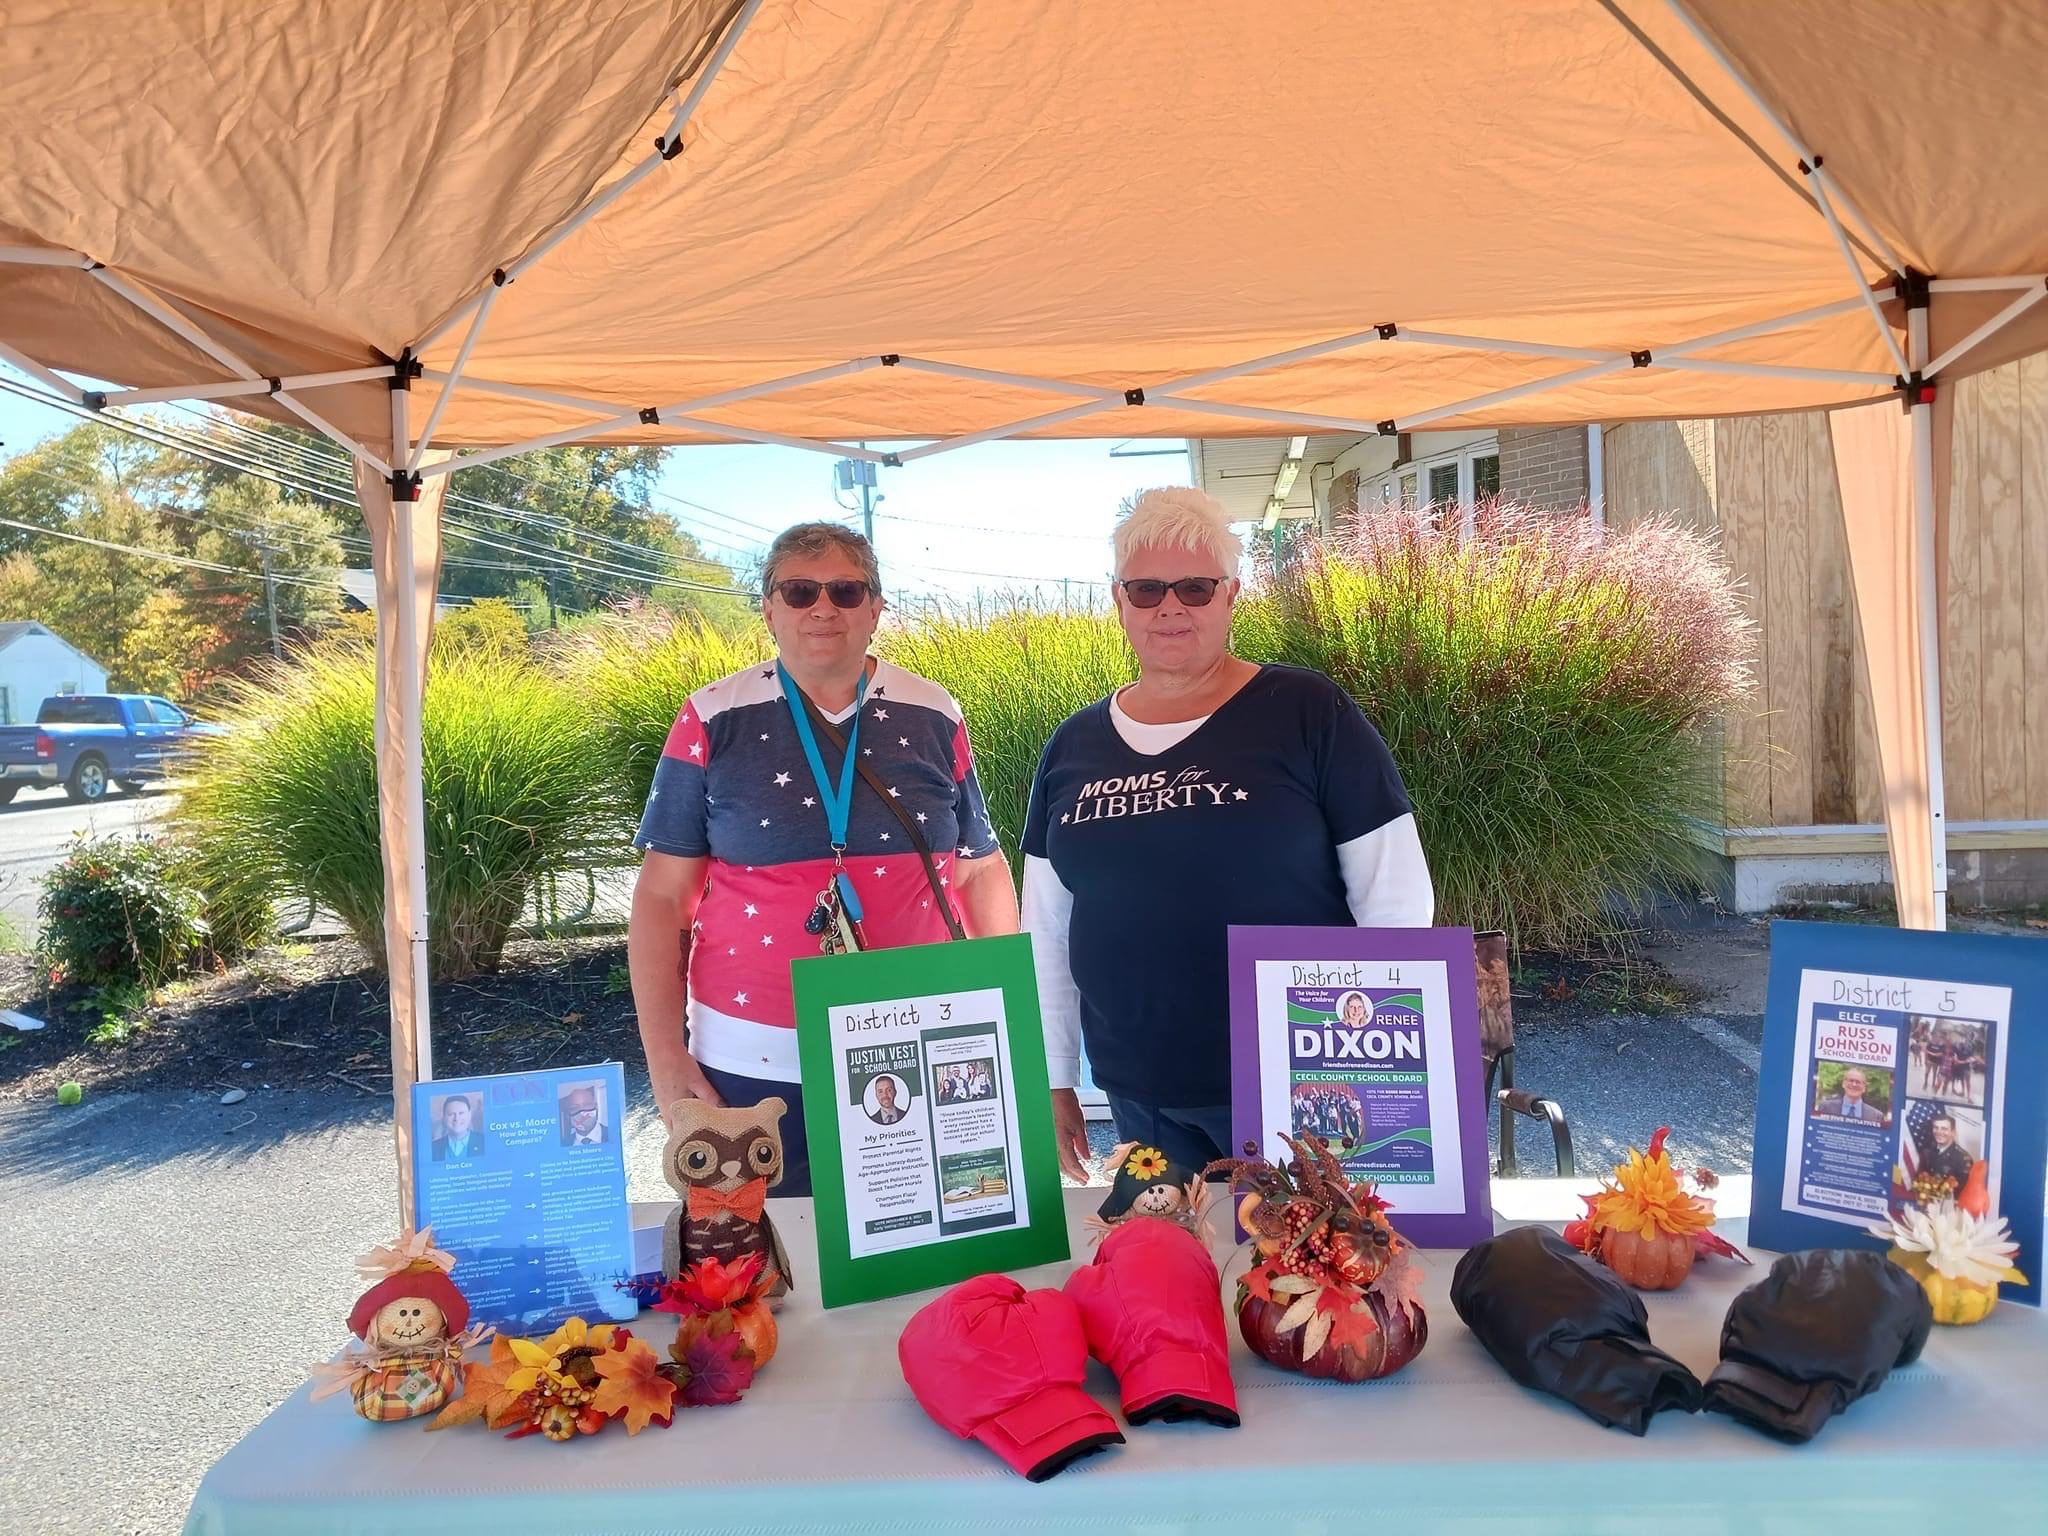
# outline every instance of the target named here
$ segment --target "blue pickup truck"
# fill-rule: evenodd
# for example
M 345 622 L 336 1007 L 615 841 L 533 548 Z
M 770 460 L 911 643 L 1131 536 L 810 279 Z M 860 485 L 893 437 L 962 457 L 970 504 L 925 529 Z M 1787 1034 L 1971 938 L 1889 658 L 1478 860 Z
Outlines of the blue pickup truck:
M 164 776 L 186 741 L 195 736 L 219 734 L 220 727 L 201 724 L 169 701 L 155 696 L 70 694 L 45 698 L 33 724 L 0 726 L 0 805 L 11 801 L 21 788 L 63 785 L 72 800 L 90 802 L 102 798 L 114 782 L 133 793 Z

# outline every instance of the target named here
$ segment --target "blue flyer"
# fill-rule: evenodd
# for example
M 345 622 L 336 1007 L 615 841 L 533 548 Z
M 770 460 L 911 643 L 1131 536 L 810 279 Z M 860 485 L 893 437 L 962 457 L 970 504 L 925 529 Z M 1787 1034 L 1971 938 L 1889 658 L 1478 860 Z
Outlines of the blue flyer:
M 2048 1121 L 2039 1086 L 2048 1075 L 2048 944 L 2033 938 L 1909 931 L 1781 921 L 1774 925 L 1757 1123 L 1751 1238 L 1761 1246 L 1784 1251 L 1820 1246 L 1884 1246 L 1866 1230 L 1899 1209 L 1950 1199 L 2007 1216 L 2028 1285 L 2004 1285 L 2003 1294 L 2039 1304 Z
M 477 1320 L 522 1333 L 552 1328 L 571 1315 L 620 1321 L 637 1315 L 637 1303 L 616 1284 L 632 1272 L 632 1243 L 621 1138 L 624 1101 L 623 1070 L 617 1062 L 585 1067 L 415 1083 L 412 1092 L 416 1226 L 433 1228 L 437 1245 L 458 1257 L 457 1278 Z

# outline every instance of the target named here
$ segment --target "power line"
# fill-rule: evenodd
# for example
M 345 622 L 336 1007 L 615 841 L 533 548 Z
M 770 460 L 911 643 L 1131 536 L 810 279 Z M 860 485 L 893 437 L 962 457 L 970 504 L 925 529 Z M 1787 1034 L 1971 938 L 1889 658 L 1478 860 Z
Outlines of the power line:
M 99 413 L 0 377 L 0 388 L 89 420 L 105 420 L 117 430 L 236 472 L 267 480 L 299 494 L 353 508 L 358 506 L 352 495 L 288 479 L 276 466 L 242 459 L 217 443 L 195 444 L 176 430 L 159 422 L 134 419 L 110 410 Z M 550 547 L 518 542 L 503 543 L 444 513 L 443 528 L 448 536 L 487 547 L 549 561 L 561 571 L 588 576 L 627 580 L 671 589 L 747 597 L 754 595 L 744 589 L 628 568 Z M 715 564 L 650 550 L 646 553 L 664 560 L 710 565 Z M 517 535 L 503 534 L 498 538 L 517 541 Z M 511 509 L 493 509 L 519 516 Z
M 0 524 L 38 535 L 71 541 L 129 555 L 217 573 L 241 576 L 260 581 L 261 576 L 235 567 L 143 547 L 128 545 L 0 517 Z M 333 590 L 332 584 L 294 577 L 276 576 L 275 580 L 325 591 Z

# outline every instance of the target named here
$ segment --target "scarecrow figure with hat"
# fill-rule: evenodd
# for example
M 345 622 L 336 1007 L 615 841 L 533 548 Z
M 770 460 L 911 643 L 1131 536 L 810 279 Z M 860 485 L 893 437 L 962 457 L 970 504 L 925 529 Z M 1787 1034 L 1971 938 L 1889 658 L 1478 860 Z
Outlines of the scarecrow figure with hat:
M 356 1261 L 359 1274 L 375 1281 L 352 1307 L 348 1326 L 366 1347 L 349 1349 L 341 1360 L 313 1366 L 316 1399 L 349 1389 L 358 1414 L 376 1423 L 433 1414 L 456 1394 L 462 1352 L 490 1335 L 491 1329 L 469 1327 L 469 1304 L 449 1277 L 455 1256 L 433 1246 L 431 1228 L 404 1234 L 395 1245 L 379 1247 Z

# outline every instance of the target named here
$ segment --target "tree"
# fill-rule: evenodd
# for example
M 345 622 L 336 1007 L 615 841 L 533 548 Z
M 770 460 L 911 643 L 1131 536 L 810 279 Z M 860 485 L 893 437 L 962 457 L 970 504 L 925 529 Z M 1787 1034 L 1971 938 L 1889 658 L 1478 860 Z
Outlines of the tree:
M 195 557 L 245 573 L 237 578 L 218 573 L 189 589 L 193 613 L 206 619 L 213 631 L 207 671 L 231 671 L 268 652 L 273 619 L 281 641 L 296 641 L 328 625 L 339 608 L 340 590 L 335 578 L 343 563 L 343 549 L 334 539 L 330 521 L 317 505 L 283 499 L 273 483 L 242 475 L 207 488 L 203 523 L 193 549 Z M 272 581 L 266 591 L 264 576 L 266 565 Z
M 204 621 L 193 615 L 180 595 L 168 589 L 150 595 L 121 639 L 109 663 L 109 687 L 114 691 L 187 698 L 194 690 L 194 659 L 203 655 L 209 631 Z

